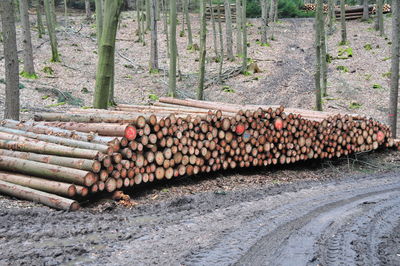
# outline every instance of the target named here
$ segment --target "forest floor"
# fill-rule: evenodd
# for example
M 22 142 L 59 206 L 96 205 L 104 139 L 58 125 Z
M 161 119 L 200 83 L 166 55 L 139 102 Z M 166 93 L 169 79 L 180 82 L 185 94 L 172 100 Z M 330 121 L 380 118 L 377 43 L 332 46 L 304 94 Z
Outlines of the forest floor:
M 117 265 L 138 264 L 213 265 L 238 264 L 257 265 L 266 258 L 288 263 L 283 254 L 297 254 L 300 264 L 323 265 L 340 261 L 346 264 L 398 264 L 400 226 L 398 216 L 400 153 L 385 150 L 371 153 L 360 154 L 336 160 L 314 161 L 286 166 L 228 171 L 183 178 L 147 185 L 128 194 L 132 200 L 129 207 L 106 198 L 84 203 L 81 211 L 70 213 L 50 209 L 37 204 L 0 196 L 0 247 L 4 251 L 0 257 L 0 264 L 19 263 L 47 264 L 72 263 L 94 265 L 99 263 Z M 312 109 L 314 104 L 313 20 L 309 19 L 284 19 L 274 26 L 274 39 L 267 48 L 258 44 L 258 21 L 249 19 L 249 57 L 257 63 L 262 72 L 248 76 L 240 75 L 208 87 L 205 94 L 207 100 L 241 103 L 280 104 L 285 106 Z M 64 27 L 64 19 L 59 15 L 58 36 L 62 63 L 49 63 L 50 50 L 48 39 L 37 39 L 37 33 L 33 32 L 34 51 L 39 80 L 21 79 L 21 102 L 24 118 L 29 120 L 36 111 L 63 111 L 75 106 L 70 104 L 57 105 L 58 101 L 52 89 L 71 94 L 80 106 L 91 106 L 96 74 L 96 52 L 95 29 L 92 24 L 85 22 L 81 13 L 74 13 L 68 20 L 68 27 Z M 352 56 L 347 59 L 336 59 L 328 66 L 328 96 L 324 100 L 324 109 L 360 113 L 385 122 L 389 95 L 390 41 L 374 32 L 372 23 L 352 21 L 348 24 L 349 46 L 338 46 L 340 35 L 338 28 L 328 41 L 329 54 L 336 58 L 341 49 L 351 47 Z M 147 34 L 146 47 L 136 41 L 134 14 L 126 11 L 122 17 L 117 43 L 115 88 L 117 103 L 150 103 L 149 95 L 166 96 L 168 78 L 162 71 L 158 74 L 148 74 L 149 40 Z M 180 96 L 193 96 L 198 72 L 197 52 L 186 50 L 187 37 L 178 37 L 182 81 L 177 82 Z M 208 79 L 218 76 L 218 63 L 214 62 L 213 42 L 210 29 L 207 42 L 208 62 L 206 67 Z M 167 70 L 166 45 L 160 21 L 160 68 Z M 192 16 L 194 38 L 197 43 L 199 25 L 197 17 Z M 0 117 L 4 107 L 4 85 L 0 84 Z M 233 62 L 226 62 L 223 69 L 232 69 L 240 65 L 240 58 Z M 0 79 L 4 78 L 4 60 L 0 60 Z M 390 19 L 385 18 L 386 33 L 391 33 Z M 284 243 L 270 240 L 288 239 Z

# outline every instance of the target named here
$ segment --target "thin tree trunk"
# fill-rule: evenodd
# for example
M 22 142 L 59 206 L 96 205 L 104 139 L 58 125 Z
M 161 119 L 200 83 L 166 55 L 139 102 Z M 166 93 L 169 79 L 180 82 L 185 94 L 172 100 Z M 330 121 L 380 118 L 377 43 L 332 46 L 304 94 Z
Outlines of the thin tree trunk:
M 224 60 L 224 49 L 223 36 L 221 18 L 221 10 L 219 6 L 218 9 L 218 13 L 217 11 L 218 17 L 218 26 L 220 45 L 220 57 L 218 78 L 220 83 L 222 82 L 222 72 Z
M 122 8 L 123 0 L 106 0 L 104 10 L 105 10 L 103 26 L 103 30 L 99 52 L 96 79 L 96 84 L 93 107 L 100 109 L 107 109 L 109 96 L 109 90 L 112 77 L 113 74 L 115 42 L 116 33 L 118 25 L 118 19 Z
M 322 10 L 323 0 L 317 0 L 317 6 L 315 23 L 314 28 L 315 26 L 315 38 L 316 58 L 315 79 L 315 84 L 316 104 L 316 108 L 318 111 L 322 111 L 322 107 L 321 86 L 321 31 L 322 15 Z
M 2 25 L 2 29 L 4 34 L 4 42 L 5 72 L 5 81 L 6 85 L 5 92 L 5 102 L 4 119 L 10 119 L 19 120 L 19 68 L 17 51 L 16 34 L 14 11 L 14 4 L 13 0 L 2 0 L 0 3 L 0 13 Z
M 236 0 L 236 53 L 238 54 L 242 54 L 242 29 L 241 31 L 242 24 L 240 19 L 241 17 L 242 11 L 241 6 L 241 2 L 240 0 Z
M 271 23 L 271 30 L 270 35 L 271 40 L 274 40 L 274 29 L 275 25 L 274 20 L 274 13 L 276 1 L 279 1 L 277 0 L 270 0 L 269 18 L 269 23 Z
M 390 91 L 389 114 L 389 124 L 392 130 L 393 137 L 396 138 L 397 136 L 397 129 L 398 107 L 398 98 L 399 76 L 399 52 L 400 46 L 399 44 L 400 40 L 399 36 L 400 32 L 400 0 L 392 0 L 392 10 L 393 14 L 392 19 L 392 41 L 391 72 L 391 87 Z
M 152 0 L 145 0 L 146 19 L 146 31 L 149 30 L 150 30 L 151 24 L 151 6 L 150 1 Z
M 54 62 L 60 62 L 60 60 L 58 52 L 58 47 L 55 29 L 54 19 L 53 18 L 53 14 L 51 6 L 52 6 L 51 0 L 44 0 L 47 27 L 51 45 L 52 55 L 51 61 Z
M 362 20 L 365 21 L 369 19 L 369 7 L 368 0 L 363 0 L 363 13 Z
M 141 37 L 142 37 L 141 32 L 141 9 L 140 11 L 141 5 L 141 0 L 136 0 L 136 10 L 137 18 L 137 22 L 138 26 L 137 24 L 138 29 L 137 30 L 138 42 L 142 42 Z
M 261 11 L 262 15 L 261 20 L 262 25 L 261 26 L 261 42 L 264 44 L 268 42 L 267 37 L 268 20 L 268 16 L 267 11 L 268 13 L 267 4 L 267 0 L 260 0 Z
M 234 61 L 233 50 L 233 45 L 232 28 L 232 24 L 231 11 L 230 4 L 229 0 L 224 0 L 225 10 L 226 31 L 226 38 L 227 56 L 228 60 Z
M 96 31 L 97 39 L 98 49 L 100 49 L 101 38 L 103 29 L 103 0 L 95 0 L 95 4 L 96 20 Z
M 89 0 L 85 0 L 85 7 L 86 19 L 89 20 L 91 19 L 91 11 L 90 2 Z
M 166 37 L 167 51 L 167 56 L 169 59 L 170 55 L 169 42 L 168 25 L 168 18 L 167 5 L 166 0 L 161 0 L 162 7 L 164 15 L 163 14 L 164 33 Z
M 169 66 L 169 85 L 168 96 L 172 97 L 176 97 L 176 69 L 177 53 L 176 32 L 176 24 L 177 20 L 176 7 L 176 0 L 169 0 L 170 26 L 170 45 L 169 43 L 170 54 L 169 61 L 170 59 Z
M 156 5 L 156 1 L 158 0 L 151 0 L 151 43 L 150 64 L 150 72 L 154 71 L 159 69 L 158 62 L 158 57 L 157 30 L 157 26 Z
M 200 24 L 201 22 L 200 29 L 200 59 L 199 57 L 200 67 L 199 84 L 197 90 L 197 98 L 198 100 L 202 100 L 204 99 L 203 92 L 204 88 L 205 68 L 206 46 L 206 25 L 205 6 L 206 8 L 205 0 L 200 0 Z
M 383 14 L 383 0 L 377 0 L 377 18 L 375 26 L 376 30 L 378 30 L 380 32 L 380 36 L 382 36 L 384 35 L 384 31 Z
M 31 36 L 30 23 L 29 19 L 28 6 L 28 0 L 20 0 L 20 9 L 21 15 L 20 13 L 23 30 L 23 42 L 24 48 L 23 52 L 24 58 L 24 67 L 23 72 L 28 75 L 33 77 L 35 76 L 35 72 L 33 58 L 33 54 Z
M 347 43 L 347 33 L 346 29 L 345 12 L 345 0 L 340 0 L 341 19 L 341 44 L 344 45 Z
M 276 22 L 278 21 L 278 6 L 279 0 L 275 0 L 274 3 L 274 14 L 273 21 Z
M 38 37 L 41 38 L 42 38 L 42 35 L 45 34 L 45 31 L 42 19 L 42 10 L 40 2 L 40 0 L 35 0 L 35 6 L 37 17 L 37 18 Z
M 333 0 L 328 0 L 328 33 L 329 35 L 333 34 L 333 26 L 335 22 L 336 18 L 335 11 L 335 1 Z
M 68 22 L 68 11 L 67 0 L 64 0 L 64 22 L 66 26 Z
M 246 7 L 246 1 L 248 0 L 242 0 L 242 15 L 241 19 L 242 27 L 242 31 L 243 37 L 242 35 L 243 41 L 243 46 L 242 51 L 243 51 L 242 70 L 243 72 L 246 71 L 247 67 L 247 30 Z
M 146 12 L 145 14 L 146 6 L 146 0 L 143 0 L 142 3 L 143 5 L 141 15 L 141 39 L 144 47 L 146 45 L 145 36 L 146 33 L 148 29 L 145 24 L 147 19 L 146 18 Z
M 327 51 L 326 44 L 325 26 L 324 19 L 324 15 L 322 11 L 320 22 L 319 24 L 320 30 L 321 53 L 321 91 L 322 97 L 328 96 L 327 95 L 327 70 L 326 51 Z
M 213 43 L 215 55 L 217 58 L 219 57 L 218 52 L 218 48 L 216 32 L 216 27 L 215 23 L 214 10 L 212 3 L 212 1 L 211 0 L 209 1 L 211 16 L 212 29 L 213 39 Z
M 55 0 L 51 0 L 50 4 L 50 8 L 52 16 L 52 20 L 54 27 L 55 29 L 57 25 L 57 20 L 55 6 Z
M 183 37 L 185 34 L 185 9 L 184 4 L 185 6 L 184 0 L 179 1 L 181 2 L 181 26 L 180 37 Z
M 184 2 L 185 7 L 184 10 L 186 18 L 187 27 L 188 33 L 188 49 L 192 49 L 193 43 L 192 31 L 191 27 L 190 16 L 188 8 L 188 0 L 183 0 Z

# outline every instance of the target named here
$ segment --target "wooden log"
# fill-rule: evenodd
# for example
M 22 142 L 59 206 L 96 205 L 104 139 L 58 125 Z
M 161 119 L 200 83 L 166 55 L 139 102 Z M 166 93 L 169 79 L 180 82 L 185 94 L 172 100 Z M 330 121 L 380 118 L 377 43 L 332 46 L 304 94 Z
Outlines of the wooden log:
M 45 179 L 24 175 L 6 172 L 0 171 L 0 180 L 19 185 L 50 193 L 71 198 L 76 195 L 76 189 L 75 185 L 61 182 L 53 181 Z
M 37 202 L 53 208 L 70 211 L 74 211 L 79 209 L 80 207 L 76 201 L 65 198 L 45 192 L 26 187 L 19 185 L 0 180 L 0 192 L 18 198 Z
M 28 152 L 21 152 L 3 149 L 0 149 L 0 155 L 6 155 L 4 156 L 14 157 L 22 159 L 34 161 L 68 167 L 87 171 L 91 171 L 95 173 L 99 173 L 101 169 L 101 163 L 95 160 L 79 159 L 51 155 L 39 154 Z
M 41 177 L 53 179 L 58 181 L 65 182 L 87 186 L 91 186 L 97 181 L 96 177 L 93 173 L 86 171 L 76 169 L 53 165 L 21 159 L 2 155 L 0 158 L 0 169 L 10 171 Z

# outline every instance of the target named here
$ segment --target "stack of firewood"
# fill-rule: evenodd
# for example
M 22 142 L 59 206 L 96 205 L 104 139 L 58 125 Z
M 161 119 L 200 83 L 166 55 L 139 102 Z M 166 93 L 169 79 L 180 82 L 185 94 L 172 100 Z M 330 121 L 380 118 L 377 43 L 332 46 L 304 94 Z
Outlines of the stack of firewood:
M 349 20 L 362 18 L 363 12 L 363 6 L 350 6 L 346 5 L 345 8 L 345 16 L 346 20 Z M 316 11 L 316 4 L 305 4 L 302 9 L 308 11 Z M 376 5 L 369 5 L 368 10 L 369 8 L 369 14 L 376 14 L 376 9 L 377 11 Z M 340 6 L 335 6 L 335 15 L 337 19 L 340 19 L 341 15 L 340 8 Z M 391 11 L 391 6 L 388 4 L 384 4 L 383 9 L 383 13 L 390 13 Z M 323 9 L 325 13 L 328 12 L 328 5 L 324 4 Z
M 38 201 L 50 206 L 62 209 L 75 209 L 79 206 L 77 202 L 88 195 L 102 191 L 112 192 L 118 189 L 131 187 L 158 180 L 240 167 L 251 167 L 293 163 L 310 159 L 332 158 L 396 145 L 387 126 L 374 120 L 356 115 L 336 114 L 306 110 L 286 109 L 280 106 L 271 106 L 239 105 L 167 98 L 163 98 L 152 106 L 130 105 L 120 105 L 113 110 L 73 109 L 67 113 L 39 113 L 35 115 L 36 122 L 22 122 L 6 120 L 0 124 L 0 171 L 0 192 L 27 199 Z

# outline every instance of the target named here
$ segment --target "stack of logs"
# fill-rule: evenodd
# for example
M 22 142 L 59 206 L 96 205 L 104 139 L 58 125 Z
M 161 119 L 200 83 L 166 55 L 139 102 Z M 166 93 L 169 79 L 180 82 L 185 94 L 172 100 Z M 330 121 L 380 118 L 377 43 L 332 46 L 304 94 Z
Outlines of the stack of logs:
M 49 206 L 61 209 L 74 210 L 79 207 L 78 201 L 94 193 L 103 191 L 112 192 L 117 189 L 132 187 L 157 180 L 176 178 L 180 176 L 191 175 L 241 167 L 251 167 L 293 163 L 310 159 L 320 159 L 344 156 L 357 152 L 374 150 L 380 147 L 391 147 L 398 144 L 392 139 L 389 127 L 374 120 L 356 115 L 348 115 L 293 109 L 288 109 L 278 106 L 239 105 L 167 98 L 162 98 L 153 106 L 131 105 L 120 105 L 113 110 L 73 109 L 68 113 L 37 113 L 34 118 L 37 122 L 21 122 L 9 120 L 2 121 L 0 125 L 0 171 L 0 192 L 22 198 L 41 202 Z
M 345 9 L 345 16 L 346 20 L 350 20 L 363 18 L 362 17 L 363 13 L 363 6 L 347 6 L 346 4 Z M 316 4 L 305 4 L 303 8 L 304 10 L 311 11 L 315 11 L 316 9 Z M 388 4 L 384 4 L 383 9 L 383 13 L 390 13 L 391 11 L 391 6 Z M 337 6 L 335 8 L 335 15 L 337 19 L 340 19 L 341 15 L 340 8 L 341 7 Z M 369 5 L 369 14 L 376 14 L 376 5 Z M 328 5 L 324 4 L 324 12 L 328 12 Z
M 219 17 L 223 23 L 225 20 L 225 5 L 213 5 L 211 6 L 206 6 L 205 14 L 207 20 L 210 20 L 213 14 L 215 20 L 218 21 Z M 236 5 L 234 4 L 230 4 L 231 16 L 232 23 L 236 21 Z

